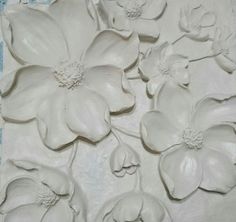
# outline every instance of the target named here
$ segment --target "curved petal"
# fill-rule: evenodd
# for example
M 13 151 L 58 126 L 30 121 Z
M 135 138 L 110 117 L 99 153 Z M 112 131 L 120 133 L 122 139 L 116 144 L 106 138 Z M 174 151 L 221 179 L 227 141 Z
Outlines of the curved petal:
M 21 205 L 33 204 L 36 200 L 38 187 L 38 183 L 34 180 L 32 178 L 26 177 L 20 177 L 12 180 L 7 183 L 2 190 L 0 194 L 0 212 L 4 214 L 20 206 Z
M 195 191 L 199 186 L 201 181 L 202 175 L 202 170 L 201 163 L 198 158 L 196 151 L 185 148 L 180 145 L 169 151 L 168 151 L 161 156 L 160 163 L 159 167 L 161 175 L 167 187 L 169 192 L 172 197 L 178 199 L 182 199 L 186 197 Z
M 67 97 L 66 108 L 65 116 L 68 127 L 75 133 L 82 137 L 88 139 L 93 142 L 97 142 L 104 138 L 110 131 L 110 117 L 109 110 L 108 106 L 102 97 L 96 93 L 90 90 L 85 87 L 78 87 L 77 89 L 69 92 Z
M 19 217 L 20 219 L 20 221 L 24 222 L 41 221 L 41 217 L 42 219 L 45 213 L 46 213 L 47 209 L 35 204 L 30 204 L 32 205 L 23 205 L 19 207 L 14 209 L 7 214 L 4 219 L 4 222 L 19 222 Z
M 5 17 L 3 19 L 3 35 L 6 42 L 9 48 L 13 55 L 17 58 L 19 62 L 24 63 L 34 64 L 48 66 L 53 66 L 66 59 L 68 59 L 68 50 L 66 41 L 62 32 L 56 23 L 45 13 L 41 11 L 27 7 L 22 4 L 15 4 L 8 7 L 5 13 Z
M 174 145 L 181 143 L 182 139 L 181 140 L 180 133 L 181 133 L 164 114 L 158 111 L 150 111 L 144 115 L 141 121 L 141 135 L 144 142 L 150 149 L 157 152 L 161 152 L 166 150 Z
M 118 202 L 113 209 L 112 215 L 114 220 L 117 221 L 136 221 L 139 217 L 140 216 L 143 204 L 143 200 L 141 196 L 134 193 L 129 193 L 127 196 L 119 201 Z
M 96 31 L 96 26 L 94 22 L 88 13 L 86 4 L 87 0 L 56 0 L 55 3 L 51 4 L 48 10 L 49 14 L 59 23 L 62 28 L 65 34 L 68 44 L 70 51 L 71 56 L 78 59 L 86 49 L 94 36 Z
M 60 201 L 55 204 L 57 205 L 52 206 L 45 215 L 42 220 L 42 222 L 66 222 L 66 221 L 70 222 L 74 221 L 74 217 L 72 209 L 69 207 L 68 202 L 64 200 L 60 200 Z
M 222 153 L 209 149 L 204 149 L 202 153 L 201 158 L 203 170 L 203 176 L 202 181 L 200 185 L 201 188 L 211 191 L 221 192 L 222 193 L 226 193 L 232 189 L 236 184 L 236 175 L 235 168 L 232 161 L 226 155 L 222 155 Z
M 156 107 L 169 118 L 171 122 L 180 128 L 184 129 L 184 128 L 188 127 L 190 115 L 192 108 L 192 101 L 193 99 L 191 95 L 189 90 L 185 87 L 181 87 L 174 81 L 167 81 L 165 85 L 159 94 L 158 99 L 156 102 Z
M 220 67 L 225 71 L 229 73 L 233 73 L 236 69 L 236 61 L 234 61 L 221 54 L 217 56 L 216 55 L 215 60 Z
M 41 137 L 45 145 L 52 149 L 59 149 L 68 144 L 72 142 L 78 135 L 70 130 L 67 125 L 65 117 L 66 113 L 65 114 L 66 102 L 65 89 L 59 89 L 59 87 L 57 91 L 42 102 L 38 110 L 37 117 L 36 117 L 38 125 L 38 129 Z
M 195 107 L 195 109 L 192 118 L 192 123 L 193 127 L 198 129 L 202 131 L 214 125 L 223 124 L 221 123 L 228 122 L 236 122 L 236 96 L 232 95 L 226 95 L 222 94 L 220 95 L 216 95 L 208 96 L 205 98 L 199 101 Z
M 117 30 L 123 31 L 127 31 L 131 30 L 130 24 L 130 20 L 128 19 L 127 18 L 124 10 L 119 10 L 115 12 L 113 12 L 115 13 L 110 15 L 111 18 L 109 19 L 111 23 L 111 27 L 116 29 Z
M 141 16 L 142 18 L 147 19 L 156 19 L 160 17 L 163 13 L 167 5 L 167 1 L 165 0 L 149 0 L 143 7 L 143 12 Z
M 135 63 L 138 57 L 139 51 L 139 41 L 138 37 L 135 33 L 125 32 L 120 32 L 109 30 L 104 30 L 99 33 L 94 39 L 87 50 L 85 54 L 84 61 L 86 67 L 89 67 L 105 65 L 113 65 L 118 67 L 124 69 L 128 68 Z
M 158 67 L 160 58 L 161 56 L 161 47 L 155 47 L 148 49 L 141 61 L 140 60 L 139 66 L 139 70 L 141 75 L 144 80 L 149 80 L 156 76 L 157 76 L 161 75 Z
M 51 94 L 57 89 L 56 82 L 51 71 L 51 69 L 43 67 L 37 66 L 27 66 L 19 69 L 13 73 L 13 77 L 10 82 L 6 79 L 1 80 L 8 85 L 1 89 L 2 93 L 2 115 L 5 119 L 19 122 L 22 121 L 27 121 L 33 119 L 36 115 L 36 113 L 40 104 L 43 99 Z
M 210 148 L 223 153 L 226 154 L 236 165 L 236 136 L 235 129 L 230 125 L 223 124 L 221 125 L 216 125 L 208 129 L 204 132 L 204 143 L 205 147 Z
M 200 20 L 200 23 L 201 27 L 210 27 L 215 25 L 216 23 L 216 15 L 214 13 L 210 12 L 205 12 L 207 13 L 203 14 Z
M 37 178 L 40 182 L 48 187 L 57 194 L 60 195 L 66 195 L 70 193 L 72 187 L 71 182 L 68 178 L 65 173 L 54 168 L 46 166 L 33 162 L 25 160 L 11 160 L 12 163 L 17 167 L 21 169 L 23 169 L 29 172 Z
M 120 69 L 113 66 L 97 66 L 87 69 L 85 72 L 85 79 L 86 85 L 90 88 L 95 91 L 104 98 L 109 106 L 111 112 L 120 112 L 130 108 L 134 106 L 135 102 L 135 98 L 131 91 L 129 84 L 124 72 Z
M 148 81 L 147 86 L 147 93 L 148 91 L 149 95 L 153 96 L 156 95 L 154 94 L 159 95 L 161 91 L 165 85 L 166 81 L 168 81 L 166 77 L 162 75 L 158 75 L 160 76 L 157 76 Z
M 189 85 L 190 81 L 190 76 L 188 70 L 189 69 L 183 68 L 177 68 L 179 69 L 175 69 L 173 72 L 173 77 L 178 84 L 183 87 L 185 87 Z
M 131 21 L 130 27 L 131 26 L 133 30 L 134 31 L 138 33 L 141 40 L 146 41 L 153 41 L 157 40 L 160 34 L 160 29 L 158 23 L 154 20 L 148 20 L 140 18 L 140 19 L 135 20 Z
M 142 221 L 153 222 L 162 222 L 165 216 L 165 212 L 162 205 L 158 202 L 156 198 L 155 198 L 150 195 L 147 194 L 143 195 L 143 205 L 141 215 Z

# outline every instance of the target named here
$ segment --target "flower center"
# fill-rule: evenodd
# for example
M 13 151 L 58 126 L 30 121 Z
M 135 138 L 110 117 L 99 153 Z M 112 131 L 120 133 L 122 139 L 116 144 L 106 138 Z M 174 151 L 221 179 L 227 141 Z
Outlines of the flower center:
M 69 61 L 65 62 L 62 62 L 54 68 L 53 72 L 55 77 L 59 83 L 59 87 L 65 87 L 68 89 L 73 89 L 78 86 L 83 84 L 82 83 L 84 78 L 84 66 L 80 62 L 74 61 Z
M 202 132 L 194 130 L 190 128 L 188 128 L 184 130 L 183 134 L 182 138 L 183 137 L 184 142 L 190 150 L 191 149 L 201 149 L 203 144 L 203 136 Z
M 169 75 L 170 71 L 168 64 L 165 62 L 160 62 L 159 67 L 160 70 L 163 75 Z
M 142 7 L 145 3 L 144 1 L 144 3 L 137 0 L 131 0 L 131 1 L 129 0 L 128 4 L 124 7 L 125 9 L 126 14 L 128 18 L 132 19 L 136 19 L 140 17 L 141 16 L 143 11 Z
M 46 208 L 47 208 L 56 204 L 59 199 L 59 197 L 51 190 L 46 186 L 44 185 L 40 187 L 38 191 L 36 202 L 37 203 L 45 207 Z

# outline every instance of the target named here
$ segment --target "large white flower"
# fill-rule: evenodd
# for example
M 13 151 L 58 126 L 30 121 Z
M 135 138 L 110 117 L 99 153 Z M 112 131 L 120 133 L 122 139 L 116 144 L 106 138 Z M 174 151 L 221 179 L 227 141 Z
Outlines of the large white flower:
M 225 28 L 218 28 L 216 29 L 214 39 L 213 38 L 212 50 L 215 55 L 215 59 L 218 64 L 221 68 L 227 72 L 231 73 L 235 71 L 236 69 L 236 37 L 234 33 L 230 31 L 231 30 L 227 27 L 223 27 Z
M 213 27 L 215 25 L 216 21 L 216 17 L 214 13 L 206 10 L 202 5 L 198 4 L 199 5 L 189 5 L 181 10 L 180 13 L 180 17 L 179 26 L 181 30 L 184 34 L 185 36 L 194 40 L 201 41 L 205 41 L 209 40 L 210 36 L 210 31 L 209 29 Z
M 115 222 L 113 221 L 122 222 L 128 222 L 126 221 L 133 222 L 171 222 L 171 218 L 170 218 L 169 214 L 163 204 L 157 199 L 151 195 L 147 193 L 143 192 L 136 192 L 132 191 L 134 192 L 129 192 L 115 198 L 107 202 L 101 210 L 96 218 L 96 222 Z
M 144 56 L 139 65 L 139 70 L 143 79 L 148 81 L 147 86 L 147 90 L 150 95 L 158 94 L 160 92 L 167 82 L 173 81 L 174 82 L 181 87 L 186 87 L 190 82 L 188 70 L 188 64 L 189 62 L 187 57 L 174 53 L 172 45 L 167 42 L 160 45 L 149 49 Z
M 14 5 L 7 9 L 3 18 L 3 28 L 4 38 L 10 50 L 17 60 L 24 64 L 29 64 L 6 76 L 1 82 L 2 104 L 2 114 L 5 119 L 16 122 L 23 122 L 36 119 L 38 124 L 38 130 L 45 145 L 53 149 L 58 149 L 71 142 L 79 136 L 97 142 L 110 132 L 110 112 L 117 113 L 130 108 L 134 105 L 134 98 L 123 70 L 131 66 L 136 60 L 138 56 L 138 47 L 139 43 L 138 36 L 129 32 L 117 32 L 109 30 L 105 30 L 95 35 L 95 28 L 91 22 L 92 31 L 90 27 L 90 18 L 86 13 L 84 0 L 58 0 L 48 8 L 48 14 L 22 5 Z
M 27 161 L 17 161 L 12 161 L 14 171 L 16 176 L 20 173 L 20 175 L 7 181 L 0 194 L 0 212 L 3 217 L 3 222 L 16 222 L 20 221 L 29 222 L 35 221 L 46 222 L 50 222 L 54 221 L 61 222 L 86 222 L 86 207 L 83 193 L 78 185 L 74 182 L 73 178 L 67 175 L 63 172 L 50 167 Z
M 192 107 L 192 97 L 188 95 L 185 91 L 178 91 L 174 88 L 170 88 L 169 93 L 159 101 L 159 110 L 149 112 L 144 115 L 141 124 L 141 132 L 144 143 L 153 151 L 162 153 L 159 166 L 160 172 L 171 196 L 178 199 L 184 198 L 191 194 L 199 187 L 206 190 L 226 193 L 236 185 L 236 171 L 234 165 L 236 162 L 236 140 L 235 127 L 231 123 L 236 122 L 236 96 L 227 96 L 223 95 L 211 96 L 205 98 Z
M 166 0 L 96 0 L 92 0 L 95 4 L 97 12 L 97 20 L 104 23 L 106 27 L 114 28 L 118 30 L 131 30 L 137 32 L 142 39 L 147 40 L 151 39 L 152 40 L 156 40 L 159 36 L 160 31 L 156 21 L 163 13 L 167 5 Z

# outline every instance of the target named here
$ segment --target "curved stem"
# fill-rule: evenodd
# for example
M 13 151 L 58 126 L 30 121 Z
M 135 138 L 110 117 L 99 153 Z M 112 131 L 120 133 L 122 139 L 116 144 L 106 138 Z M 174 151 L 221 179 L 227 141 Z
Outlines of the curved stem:
M 138 191 L 143 191 L 142 182 L 142 177 L 140 168 L 138 168 L 136 172 L 136 177 L 134 186 L 133 191 L 140 192 Z
M 117 140 L 119 144 L 123 144 L 123 142 L 119 135 L 115 132 L 114 128 L 112 129 L 111 130 L 112 134 L 114 135 Z
M 135 138 L 140 139 L 140 134 L 136 132 L 134 132 L 119 126 L 112 125 L 112 129 L 113 128 L 122 133 L 128 136 Z
M 68 161 L 67 165 L 69 169 L 71 169 L 75 158 L 77 153 L 78 147 L 78 141 L 74 141 L 72 150 L 69 158 Z
M 182 34 L 181 36 L 174 41 L 173 40 L 172 45 L 176 44 L 178 42 L 184 38 L 185 36 L 185 34 Z
M 220 53 L 216 54 L 208 55 L 206 56 L 194 59 L 189 60 L 189 62 L 196 62 L 204 59 L 211 58 L 215 57 L 221 54 L 222 53 Z

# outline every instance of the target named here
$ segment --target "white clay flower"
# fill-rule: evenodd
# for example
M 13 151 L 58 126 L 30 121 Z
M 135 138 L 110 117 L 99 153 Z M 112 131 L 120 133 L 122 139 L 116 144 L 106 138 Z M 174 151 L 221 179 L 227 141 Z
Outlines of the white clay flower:
M 73 222 L 75 221 L 86 222 L 86 208 L 83 194 L 81 190 L 71 177 L 67 175 L 63 172 L 47 166 L 41 165 L 28 161 L 12 161 L 13 164 L 15 175 L 20 173 L 22 174 L 7 181 L 0 194 L 0 212 L 3 217 L 3 222 L 15 222 L 20 221 L 29 222 L 33 221 L 48 222 L 56 221 L 59 222 Z
M 171 219 L 166 209 L 160 201 L 151 195 L 147 193 L 143 192 L 129 192 L 117 197 L 105 204 L 105 206 L 100 212 L 96 219 L 96 222 L 112 222 L 116 221 L 119 222 L 128 222 L 126 221 L 133 222 L 171 222 Z
M 157 19 L 161 16 L 165 9 L 167 5 L 166 0 L 117 0 L 113 1 L 109 0 L 100 0 L 95 3 L 98 11 L 101 11 L 101 7 L 103 9 L 99 16 L 104 17 L 107 13 L 106 20 L 102 22 L 106 24 L 107 27 L 114 28 L 118 30 L 131 30 L 137 32 L 142 39 L 150 40 L 156 40 L 159 36 L 159 28 L 156 22 Z
M 199 187 L 206 190 L 226 193 L 232 189 L 236 184 L 236 173 L 234 165 L 236 162 L 236 139 L 235 128 L 231 123 L 236 122 L 236 96 L 231 96 L 219 95 L 205 98 L 192 107 L 192 97 L 185 92 L 176 91 L 174 89 L 169 91 L 169 96 L 165 95 L 159 103 L 159 110 L 149 112 L 144 115 L 141 124 L 141 133 L 144 143 L 154 152 L 162 153 L 159 166 L 160 172 L 170 194 L 173 198 L 180 199 L 184 198 L 191 194 Z
M 172 45 L 167 42 L 160 45 L 149 49 L 141 61 L 139 65 L 139 69 L 143 79 L 148 81 L 147 86 L 147 90 L 150 95 L 154 95 L 154 94 L 159 92 L 164 87 L 166 83 L 170 81 L 174 81 L 178 85 L 182 87 L 186 87 L 190 82 L 188 70 L 188 63 L 189 63 L 188 59 L 184 56 L 174 53 Z
M 223 27 L 225 28 L 217 28 L 215 34 L 213 41 L 212 48 L 213 53 L 216 55 L 215 58 L 216 61 L 221 68 L 227 72 L 232 73 L 236 70 L 236 38 L 235 34 L 232 33 L 228 27 Z
M 118 177 L 123 177 L 126 173 L 130 175 L 136 173 L 137 169 L 140 165 L 140 160 L 138 155 L 137 152 L 132 149 L 129 145 L 122 143 L 112 152 L 110 159 L 110 166 L 113 174 L 117 176 Z
M 210 31 L 209 29 L 213 27 L 215 25 L 216 21 L 216 17 L 214 13 L 206 10 L 203 6 L 198 4 L 199 5 L 193 6 L 189 5 L 181 10 L 180 13 L 180 17 L 179 26 L 181 30 L 182 31 L 183 31 L 185 36 L 194 40 L 199 41 L 205 41 L 209 40 L 210 36 Z
M 137 60 L 139 42 L 137 34 L 133 34 L 129 32 L 118 32 L 110 30 L 105 30 L 95 35 L 95 28 L 91 22 L 91 18 L 84 13 L 85 7 L 83 1 L 71 0 L 61 0 L 51 5 L 47 13 L 21 5 L 9 6 L 3 18 L 3 30 L 4 38 L 11 52 L 20 63 L 26 65 L 6 76 L 1 82 L 2 104 L 2 114 L 5 119 L 15 122 L 25 122 L 36 118 L 40 135 L 45 145 L 52 149 L 59 149 L 75 140 L 78 136 L 86 138 L 93 142 L 99 141 L 110 132 L 110 113 L 118 113 L 130 108 L 134 105 L 134 98 L 123 70 L 132 65 Z

